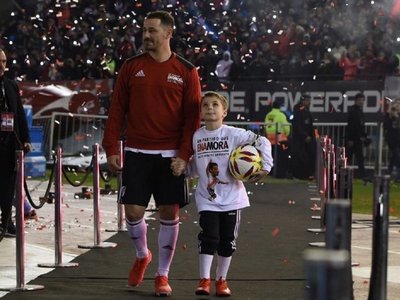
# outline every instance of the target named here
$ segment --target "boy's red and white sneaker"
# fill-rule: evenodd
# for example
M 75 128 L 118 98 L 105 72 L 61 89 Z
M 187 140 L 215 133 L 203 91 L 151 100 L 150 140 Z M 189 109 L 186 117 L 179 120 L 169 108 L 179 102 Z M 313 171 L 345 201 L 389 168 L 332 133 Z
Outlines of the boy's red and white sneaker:
M 211 282 L 210 278 L 204 278 L 200 279 L 198 286 L 196 289 L 195 294 L 198 295 L 210 295 L 211 283 Z
M 227 281 L 221 278 L 217 281 L 216 282 L 216 296 L 219 297 L 230 297 L 231 295 L 231 291 L 228 286 L 227 283 Z
M 155 295 L 159 297 L 167 297 L 171 295 L 172 293 L 172 289 L 170 286 L 168 282 L 168 277 L 164 276 L 156 276 L 155 281 Z
M 150 250 L 148 250 L 148 256 L 144 258 L 136 258 L 135 262 L 132 268 L 129 273 L 128 280 L 128 284 L 131 286 L 137 286 L 141 283 L 142 283 L 146 269 L 149 263 L 151 262 L 152 258 L 152 254 Z

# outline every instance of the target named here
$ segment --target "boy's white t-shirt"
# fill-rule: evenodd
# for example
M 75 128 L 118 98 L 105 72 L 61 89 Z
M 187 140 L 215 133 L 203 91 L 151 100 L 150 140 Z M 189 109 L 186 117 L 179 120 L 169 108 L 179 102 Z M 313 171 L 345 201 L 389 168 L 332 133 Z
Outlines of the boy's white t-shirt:
M 226 125 L 223 125 L 219 128 L 212 131 L 208 130 L 204 127 L 199 128 L 195 133 L 193 137 L 193 146 L 194 152 L 193 159 L 189 165 L 188 175 L 192 177 L 198 177 L 198 182 L 195 194 L 196 204 L 198 211 L 227 211 L 240 209 L 249 206 L 249 199 L 243 183 L 233 178 L 229 170 L 229 156 L 232 150 L 242 145 L 255 143 L 255 147 L 260 151 L 262 158 L 263 170 L 270 172 L 273 165 L 273 160 L 271 154 L 271 144 L 265 137 L 259 136 L 251 131 Z M 214 176 L 207 171 L 209 163 L 217 164 L 218 172 Z

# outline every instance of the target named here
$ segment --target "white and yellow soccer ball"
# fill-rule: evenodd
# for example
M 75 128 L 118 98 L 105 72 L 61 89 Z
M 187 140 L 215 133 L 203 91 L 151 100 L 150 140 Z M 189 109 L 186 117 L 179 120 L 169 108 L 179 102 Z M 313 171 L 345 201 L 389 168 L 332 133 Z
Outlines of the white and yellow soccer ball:
M 240 146 L 233 150 L 230 155 L 229 160 L 229 169 L 231 174 L 235 179 L 246 182 L 251 178 L 254 173 L 262 169 L 261 157 L 259 151 L 253 146 L 248 144 L 246 145 Z

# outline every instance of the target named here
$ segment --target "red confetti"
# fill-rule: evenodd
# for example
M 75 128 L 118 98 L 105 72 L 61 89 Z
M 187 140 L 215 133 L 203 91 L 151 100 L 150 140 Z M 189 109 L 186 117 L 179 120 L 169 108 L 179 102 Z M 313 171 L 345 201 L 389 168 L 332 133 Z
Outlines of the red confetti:
M 279 234 L 280 230 L 280 229 L 276 227 L 276 229 L 275 227 L 272 231 L 272 236 L 275 237 Z

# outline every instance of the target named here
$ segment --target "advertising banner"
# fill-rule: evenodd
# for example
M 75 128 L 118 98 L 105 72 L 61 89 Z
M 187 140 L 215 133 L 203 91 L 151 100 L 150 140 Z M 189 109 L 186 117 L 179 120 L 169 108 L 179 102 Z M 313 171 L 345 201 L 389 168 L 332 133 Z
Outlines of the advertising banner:
M 363 93 L 366 98 L 364 111 L 367 122 L 376 122 L 382 120 L 388 97 L 397 98 L 399 78 L 391 78 L 386 85 L 384 81 L 309 81 L 305 82 L 297 81 L 278 82 L 266 81 L 238 81 L 225 84 L 215 81 L 203 83 L 203 92 L 211 90 L 220 92 L 229 99 L 229 109 L 226 121 L 236 121 L 263 122 L 274 101 L 280 101 L 283 105 L 282 109 L 290 116 L 295 104 L 299 102 L 302 93 L 308 93 L 312 98 L 310 110 L 316 122 L 346 122 L 347 113 L 350 106 L 354 105 L 354 96 L 358 93 Z M 66 81 L 37 83 L 27 82 L 19 82 L 23 104 L 32 105 L 33 116 L 48 115 L 53 111 L 89 114 L 98 114 L 103 115 L 107 114 L 112 93 L 113 79 L 98 80 Z
M 294 105 L 299 102 L 300 98 L 303 93 L 309 94 L 312 98 L 310 109 L 314 118 L 315 122 L 346 122 L 347 113 L 350 106 L 354 105 L 354 96 L 358 93 L 363 93 L 366 98 L 364 109 L 365 116 L 367 122 L 376 122 L 383 119 L 384 104 L 384 81 L 339 81 L 281 82 L 239 81 L 227 85 L 216 82 L 211 82 L 204 86 L 204 90 L 213 90 L 221 93 L 229 99 L 229 113 L 226 119 L 228 121 L 242 121 L 263 122 L 267 113 L 269 112 L 271 104 L 275 101 L 280 101 L 283 105 L 282 110 L 285 110 L 289 116 L 293 110 Z
M 21 98 L 24 105 L 31 105 L 32 109 L 33 117 L 49 115 L 54 111 L 59 112 L 67 112 L 81 114 L 98 114 L 102 115 L 106 114 L 109 106 L 109 102 L 112 92 L 113 80 L 107 79 L 102 80 L 61 81 L 41 82 L 37 83 L 33 82 L 18 82 L 21 93 Z

